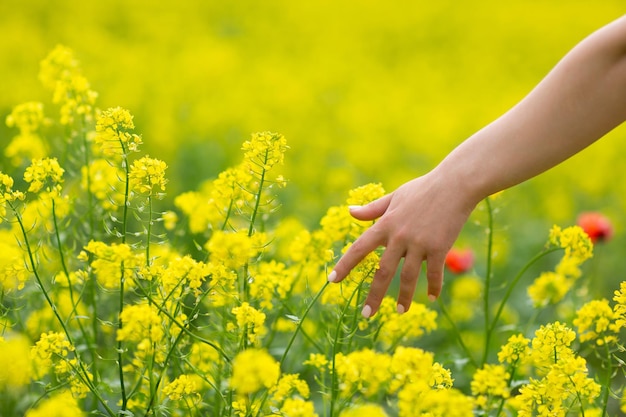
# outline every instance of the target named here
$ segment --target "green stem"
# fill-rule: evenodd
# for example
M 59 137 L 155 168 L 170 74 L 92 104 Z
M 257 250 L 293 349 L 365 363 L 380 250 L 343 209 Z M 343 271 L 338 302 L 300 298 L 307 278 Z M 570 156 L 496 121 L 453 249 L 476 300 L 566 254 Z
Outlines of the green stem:
M 24 240 L 24 244 L 28 255 L 28 259 L 34 276 L 48 304 L 52 310 L 66 337 L 71 346 L 76 346 L 70 333 L 56 306 L 45 287 L 39 274 L 30 243 L 19 211 L 15 208 L 11 202 L 7 202 L 15 216 Z M 113 416 L 114 414 L 107 405 L 89 379 L 86 371 L 83 366 L 83 363 L 78 352 L 75 352 L 77 363 L 80 364 L 81 370 L 83 374 L 78 373 L 79 377 L 84 381 L 90 382 L 87 384 L 91 391 L 96 397 L 107 411 L 110 411 L 110 415 Z
M 342 326 L 343 319 L 346 315 L 354 297 L 360 291 L 360 287 L 363 285 L 364 279 L 363 279 L 347 300 L 343 308 L 342 309 L 337 321 L 337 325 L 333 342 L 332 351 L 331 378 L 331 389 L 330 412 L 330 417 L 333 417 L 335 405 L 337 400 L 338 382 L 336 372 L 336 359 L 339 342 L 339 336 Z
M 302 330 L 302 325 L 304 321 L 312 307 L 317 301 L 326 288 L 329 284 L 329 282 L 326 282 L 314 297 L 306 308 L 302 316 L 299 321 L 297 326 L 290 339 L 279 361 L 279 365 L 281 369 L 287 356 L 298 334 Z M 265 403 L 269 394 L 269 391 L 266 391 L 262 399 L 256 416 L 259 417 Z
M 440 298 L 438 300 L 441 311 L 446 319 L 452 327 L 455 335 L 460 345 L 471 364 L 477 369 L 479 368 L 478 363 L 474 359 L 470 350 L 465 344 L 463 340 L 460 332 L 454 321 L 450 316 L 448 312 Z
M 603 396 L 603 400 L 602 417 L 607 416 L 607 410 L 609 398 L 611 384 L 612 370 L 612 356 L 610 351 L 608 347 L 608 343 L 605 342 L 604 344 L 607 360 L 607 369 L 606 380 L 604 385 Z M 581 403 L 581 409 L 582 407 L 582 401 Z
M 123 142 L 120 141 L 123 155 L 123 160 L 122 164 L 125 172 L 125 188 L 121 238 L 122 244 L 126 244 L 128 210 L 130 190 L 129 178 L 130 170 L 128 163 L 128 159 Z M 124 346 L 123 341 L 119 340 L 117 345 L 118 359 L 118 369 L 122 399 L 120 415 L 123 415 L 127 409 L 128 399 L 125 384 L 123 366 L 123 356 Z M 121 267 L 120 280 L 119 303 L 118 308 L 119 312 L 118 319 L 118 332 L 122 331 L 123 325 L 121 317 L 124 306 L 124 292 L 125 270 L 124 263 L 122 260 L 120 267 Z
M 57 247 L 62 268 L 67 280 L 69 294 L 72 305 L 72 310 L 70 315 L 75 315 L 78 303 L 79 302 L 75 300 L 73 288 L 70 278 L 70 273 L 66 263 L 61 240 L 56 213 L 56 206 L 55 199 L 52 197 L 52 215 L 57 246 Z M 87 345 L 92 357 L 92 364 L 94 371 L 94 375 L 97 375 L 97 360 L 98 356 L 95 350 L 96 342 L 89 342 L 89 339 L 80 319 L 76 319 L 80 331 L 85 341 L 88 341 Z
M 483 357 L 481 362 L 482 366 L 486 362 L 489 351 L 489 348 L 491 336 L 491 332 L 489 331 L 490 323 L 490 315 L 489 311 L 490 307 L 490 299 L 492 267 L 493 238 L 494 234 L 493 227 L 493 212 L 489 196 L 484 200 L 487 207 L 488 221 L 488 233 L 487 246 L 486 267 L 485 284 L 483 298 L 484 303 L 483 304 L 485 327 L 485 337 Z
M 556 251 L 561 250 L 561 248 L 555 247 L 544 250 L 537 254 L 526 263 L 522 268 L 516 275 L 508 286 L 504 295 L 492 320 L 490 325 L 487 329 L 488 337 L 491 338 L 503 310 L 515 287 L 526 271 L 535 263 L 547 255 Z

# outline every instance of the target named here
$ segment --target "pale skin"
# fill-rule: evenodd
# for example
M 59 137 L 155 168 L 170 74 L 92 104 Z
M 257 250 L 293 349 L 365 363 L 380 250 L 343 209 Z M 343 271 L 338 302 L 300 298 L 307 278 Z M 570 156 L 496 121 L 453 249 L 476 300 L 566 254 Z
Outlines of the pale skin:
M 369 253 L 380 247 L 385 248 L 362 311 L 362 316 L 369 317 L 376 313 L 403 257 L 397 306 L 399 314 L 405 312 L 411 305 L 422 263 L 426 264 L 428 296 L 432 302 L 438 298 L 442 288 L 445 257 L 476 205 L 490 195 L 536 176 L 584 149 L 626 120 L 626 15 L 593 33 L 574 47 L 526 97 L 503 115 L 464 141 L 431 171 L 402 185 L 393 192 L 367 205 L 350 208 L 351 216 L 361 220 L 378 220 L 361 235 L 340 259 L 328 277 L 330 282 L 340 282 Z

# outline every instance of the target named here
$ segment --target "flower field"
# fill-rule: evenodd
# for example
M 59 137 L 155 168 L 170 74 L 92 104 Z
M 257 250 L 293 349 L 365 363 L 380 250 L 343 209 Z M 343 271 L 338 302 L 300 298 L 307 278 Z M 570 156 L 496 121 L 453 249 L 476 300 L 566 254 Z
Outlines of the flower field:
M 618 16 L 622 7 L 617 1 L 563 3 L 480 2 L 470 5 L 415 3 L 409 11 L 374 2 L 301 4 L 291 2 L 239 3 L 183 2 L 178 6 L 139 2 L 25 2 L 0 5 L 0 18 L 8 35 L 1 40 L 2 64 L 0 191 L 0 416 L 282 416 L 286 417 L 415 416 L 614 416 L 626 413 L 625 371 L 626 281 L 622 247 L 626 175 L 618 158 L 626 149 L 625 133 L 621 127 L 595 146 L 538 179 L 486 199 L 478 206 L 446 260 L 445 286 L 440 300 L 428 302 L 422 278 L 413 305 L 403 314 L 396 313 L 394 287 L 375 316 L 365 320 L 360 313 L 381 252 L 371 253 L 341 284 L 328 283 L 327 275 L 342 252 L 372 223 L 353 220 L 347 206 L 366 204 L 431 167 L 456 144 L 519 100 L 571 46 L 592 30 Z

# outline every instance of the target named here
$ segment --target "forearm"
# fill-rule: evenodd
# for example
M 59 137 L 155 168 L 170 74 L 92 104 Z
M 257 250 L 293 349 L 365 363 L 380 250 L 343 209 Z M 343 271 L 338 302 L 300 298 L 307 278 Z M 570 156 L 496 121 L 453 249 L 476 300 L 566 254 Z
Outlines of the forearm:
M 443 184 L 466 194 L 474 204 L 489 195 L 531 178 L 570 157 L 603 136 L 626 119 L 626 16 L 608 25 L 591 35 L 570 51 L 537 87 L 517 105 L 501 117 L 465 141 L 446 158 L 435 170 L 444 180 Z

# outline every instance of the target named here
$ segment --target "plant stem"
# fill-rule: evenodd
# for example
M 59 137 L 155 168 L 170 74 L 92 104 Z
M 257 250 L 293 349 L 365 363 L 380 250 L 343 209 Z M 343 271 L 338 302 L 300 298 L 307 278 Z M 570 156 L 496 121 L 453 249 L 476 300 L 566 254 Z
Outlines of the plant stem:
M 490 323 L 490 316 L 489 312 L 490 308 L 490 304 L 489 299 L 490 299 L 492 267 L 493 245 L 493 238 L 494 234 L 493 227 L 493 212 L 489 196 L 484 200 L 487 207 L 488 221 L 488 229 L 487 248 L 486 265 L 485 282 L 483 298 L 484 303 L 483 304 L 485 327 L 485 339 L 483 356 L 481 362 L 481 366 L 485 364 L 488 355 L 491 336 L 491 332 L 489 331 Z

